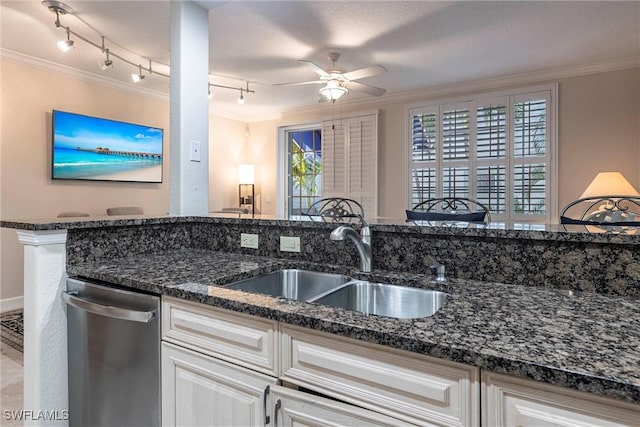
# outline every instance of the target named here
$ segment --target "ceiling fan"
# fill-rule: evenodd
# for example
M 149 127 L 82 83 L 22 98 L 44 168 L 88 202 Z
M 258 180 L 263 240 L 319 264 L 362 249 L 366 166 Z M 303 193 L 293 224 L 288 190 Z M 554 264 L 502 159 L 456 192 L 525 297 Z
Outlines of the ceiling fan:
M 332 52 L 327 57 L 332 63 L 331 68 L 325 70 L 313 62 L 308 60 L 299 60 L 308 66 L 321 77 L 319 80 L 308 81 L 289 83 L 282 83 L 277 85 L 293 85 L 322 84 L 326 85 L 319 90 L 320 95 L 326 100 L 334 102 L 342 96 L 346 94 L 351 90 L 362 92 L 374 96 L 382 96 L 387 90 L 356 81 L 388 71 L 381 65 L 376 65 L 348 72 L 344 69 L 336 66 L 336 63 L 340 57 L 340 53 Z

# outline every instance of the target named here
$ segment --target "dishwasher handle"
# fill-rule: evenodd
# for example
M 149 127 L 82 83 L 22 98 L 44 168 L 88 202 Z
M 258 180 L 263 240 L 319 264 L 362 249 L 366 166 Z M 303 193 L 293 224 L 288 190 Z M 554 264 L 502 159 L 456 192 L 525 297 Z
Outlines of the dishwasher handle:
M 83 299 L 77 296 L 77 293 L 63 291 L 61 295 L 62 298 L 67 304 L 82 310 L 98 315 L 124 320 L 144 323 L 148 323 L 156 317 L 156 310 L 148 311 L 138 311 L 95 303 Z

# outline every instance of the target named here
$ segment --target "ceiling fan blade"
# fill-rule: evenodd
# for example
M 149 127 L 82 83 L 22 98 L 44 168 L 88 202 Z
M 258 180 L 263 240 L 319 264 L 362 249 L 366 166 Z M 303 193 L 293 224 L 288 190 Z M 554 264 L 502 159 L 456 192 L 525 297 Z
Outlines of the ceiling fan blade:
M 365 93 L 374 96 L 382 96 L 387 90 L 380 88 L 362 83 L 350 81 L 344 85 L 348 88 L 348 89 Z
M 374 66 L 368 67 L 360 69 L 345 73 L 343 75 L 346 79 L 351 81 L 373 76 L 387 71 L 386 68 L 381 65 L 376 65 Z
M 325 81 L 321 80 L 317 80 L 315 81 L 305 81 L 299 82 L 283 83 L 279 83 L 273 85 L 275 86 L 293 86 L 300 85 L 317 84 L 326 83 Z
M 329 77 L 330 75 L 323 69 L 311 61 L 305 60 L 299 60 L 299 61 L 304 63 L 308 66 L 315 72 L 322 77 Z

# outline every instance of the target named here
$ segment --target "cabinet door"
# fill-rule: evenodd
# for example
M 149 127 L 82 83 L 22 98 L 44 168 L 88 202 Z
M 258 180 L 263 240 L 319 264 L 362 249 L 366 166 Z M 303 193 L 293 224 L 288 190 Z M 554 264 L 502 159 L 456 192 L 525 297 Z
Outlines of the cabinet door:
M 272 387 L 274 408 L 273 413 L 274 427 L 315 426 L 352 426 L 356 427 L 379 426 L 389 426 L 400 427 L 413 425 L 366 409 L 292 389 L 279 386 Z
M 176 346 L 162 342 L 162 426 L 186 426 L 227 427 L 240 426 L 265 426 L 265 391 L 267 386 L 275 384 L 277 379 Z
M 482 403 L 483 425 L 489 426 L 550 427 L 605 427 L 636 426 L 640 425 L 640 405 L 633 404 L 593 395 L 566 388 L 491 372 L 482 372 Z
M 273 376 L 277 376 L 276 366 L 277 354 L 277 323 L 274 321 L 192 302 L 169 297 L 163 297 L 162 314 L 163 319 L 162 323 L 163 341 L 171 342 L 175 344 Z
M 479 369 L 457 363 L 443 361 L 421 355 L 288 325 L 281 325 L 282 350 L 281 354 L 282 374 L 281 379 L 322 393 L 411 423 L 452 427 L 471 427 L 479 425 Z

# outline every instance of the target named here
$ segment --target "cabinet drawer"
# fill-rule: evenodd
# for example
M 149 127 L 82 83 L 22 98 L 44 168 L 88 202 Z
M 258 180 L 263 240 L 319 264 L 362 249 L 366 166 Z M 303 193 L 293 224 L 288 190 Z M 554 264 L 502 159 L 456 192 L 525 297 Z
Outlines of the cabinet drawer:
M 636 426 L 640 424 L 640 406 L 561 387 L 506 375 L 483 371 L 482 376 L 482 403 L 483 425 L 500 427 L 505 426 L 514 426 L 531 427 L 536 426 L 555 427 L 594 426 L 605 427 Z
M 163 340 L 235 363 L 268 374 L 277 376 L 277 356 L 278 348 L 276 344 L 277 336 L 277 323 L 273 321 L 204 305 L 168 297 L 164 297 L 162 304 L 162 326 Z
M 479 426 L 479 370 L 476 368 L 364 342 L 282 324 L 281 379 L 325 394 L 411 423 L 450 426 Z

